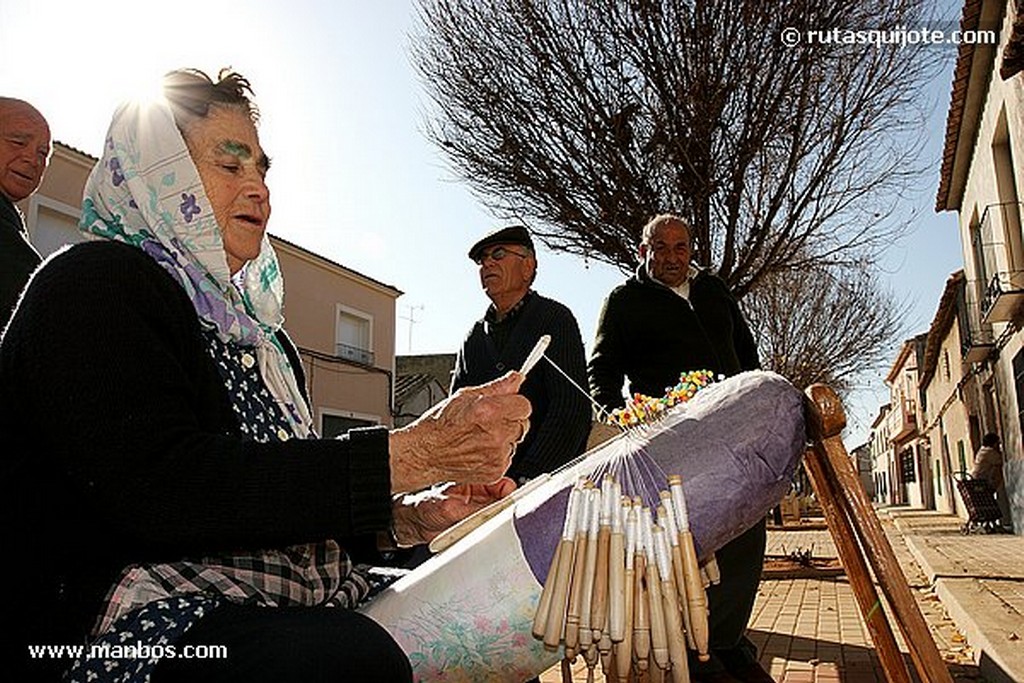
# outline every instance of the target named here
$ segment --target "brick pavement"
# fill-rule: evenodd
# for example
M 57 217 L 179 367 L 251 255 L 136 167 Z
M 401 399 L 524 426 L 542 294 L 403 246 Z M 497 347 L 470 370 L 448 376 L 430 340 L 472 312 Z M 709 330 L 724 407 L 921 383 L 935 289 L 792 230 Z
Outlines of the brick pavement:
M 819 578 L 767 578 L 762 581 L 751 619 L 749 635 L 758 647 L 762 664 L 779 683 L 883 683 L 886 679 L 850 586 L 844 576 Z M 983 681 L 972 659 L 973 652 L 933 591 L 929 577 L 925 576 L 891 521 L 883 516 L 883 526 L 942 655 L 957 683 Z M 822 527 L 793 529 L 788 527 L 783 530 L 769 530 L 767 552 L 768 557 L 784 557 L 809 551 L 812 557 L 825 559 L 837 557 L 830 533 Z M 572 668 L 572 681 L 581 683 L 587 680 L 587 668 L 580 658 Z M 542 683 L 559 683 L 563 679 L 557 665 L 539 677 Z M 910 670 L 909 655 L 894 620 L 890 619 Z

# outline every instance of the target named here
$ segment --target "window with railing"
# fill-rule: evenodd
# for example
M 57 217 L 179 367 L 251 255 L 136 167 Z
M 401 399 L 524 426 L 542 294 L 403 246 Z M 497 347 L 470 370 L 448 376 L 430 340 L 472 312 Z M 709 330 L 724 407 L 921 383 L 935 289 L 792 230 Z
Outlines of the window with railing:
M 1014 376 L 1014 382 L 1017 404 L 1020 409 L 1018 412 L 1018 419 L 1023 431 L 1024 429 L 1024 399 L 1024 349 L 1016 353 L 1012 361 L 1012 368 Z
M 957 320 L 960 334 L 961 352 L 961 358 L 969 363 L 982 361 L 994 346 L 994 338 L 991 325 L 982 321 L 981 316 L 980 301 L 976 296 L 976 288 L 968 285 L 967 281 L 961 281 L 957 294 Z
M 972 248 L 975 261 L 975 286 L 979 293 L 981 319 L 987 322 L 1001 322 L 1011 319 L 1018 305 L 1024 298 L 1024 255 L 1022 251 L 1020 233 L 1020 207 L 1017 200 L 988 205 L 985 209 L 976 230 L 972 230 Z
M 374 361 L 374 354 L 372 348 L 372 317 L 349 308 L 339 306 L 336 321 L 336 356 L 343 359 L 365 365 L 372 365 Z

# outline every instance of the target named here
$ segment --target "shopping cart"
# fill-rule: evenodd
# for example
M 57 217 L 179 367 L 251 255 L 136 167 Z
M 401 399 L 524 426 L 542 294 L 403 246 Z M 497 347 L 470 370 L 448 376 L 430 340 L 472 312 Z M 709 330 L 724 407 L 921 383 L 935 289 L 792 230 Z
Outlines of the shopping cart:
M 968 513 L 969 518 L 961 528 L 961 533 L 968 534 L 975 532 L 996 533 L 1001 530 L 1000 526 L 1001 512 L 996 501 L 995 492 L 987 480 L 972 477 L 968 472 L 953 473 L 957 487 Z

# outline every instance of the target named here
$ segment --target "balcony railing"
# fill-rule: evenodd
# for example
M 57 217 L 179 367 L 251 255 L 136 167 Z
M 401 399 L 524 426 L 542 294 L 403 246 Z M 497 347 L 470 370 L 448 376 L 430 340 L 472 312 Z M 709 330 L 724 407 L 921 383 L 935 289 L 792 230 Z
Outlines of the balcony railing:
M 1016 202 L 1005 202 L 986 206 L 979 222 L 971 231 L 972 250 L 975 285 L 979 290 L 981 320 L 986 323 L 1005 322 L 1012 319 L 1024 297 L 1024 246 L 1021 239 L 1021 206 Z
M 1024 298 L 1024 271 L 999 272 L 988 282 L 982 302 L 982 320 L 987 323 L 1004 322 L 1012 320 Z
M 374 353 L 370 350 L 341 343 L 336 343 L 336 356 L 340 358 L 364 365 L 374 365 Z
M 980 306 L 977 302 L 977 283 L 973 282 L 962 281 L 957 300 L 957 314 L 961 347 L 961 357 L 965 363 L 976 363 L 984 361 L 995 348 L 995 340 L 990 323 L 982 322 Z
M 917 431 L 916 402 L 912 399 L 904 399 L 899 410 L 895 411 L 898 416 L 898 422 L 895 423 L 891 432 L 890 443 L 898 443 Z

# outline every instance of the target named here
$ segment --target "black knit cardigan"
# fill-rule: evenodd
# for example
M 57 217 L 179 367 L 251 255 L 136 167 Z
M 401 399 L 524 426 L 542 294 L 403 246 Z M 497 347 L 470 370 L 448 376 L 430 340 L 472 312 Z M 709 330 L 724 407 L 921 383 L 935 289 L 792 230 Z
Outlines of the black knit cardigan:
M 79 244 L 49 260 L 34 276 L 0 346 L 0 430 L 3 446 L 0 512 L 8 591 L 4 615 L 17 636 L 7 644 L 25 653 L 24 643 L 81 643 L 108 591 L 126 565 L 170 561 L 230 550 L 258 549 L 357 536 L 388 528 L 391 510 L 387 431 L 381 428 L 355 432 L 338 440 L 291 440 L 272 444 L 243 441 L 224 386 L 205 349 L 196 312 L 181 286 L 139 249 L 113 242 Z M 281 335 L 301 381 L 301 369 L 291 342 Z

